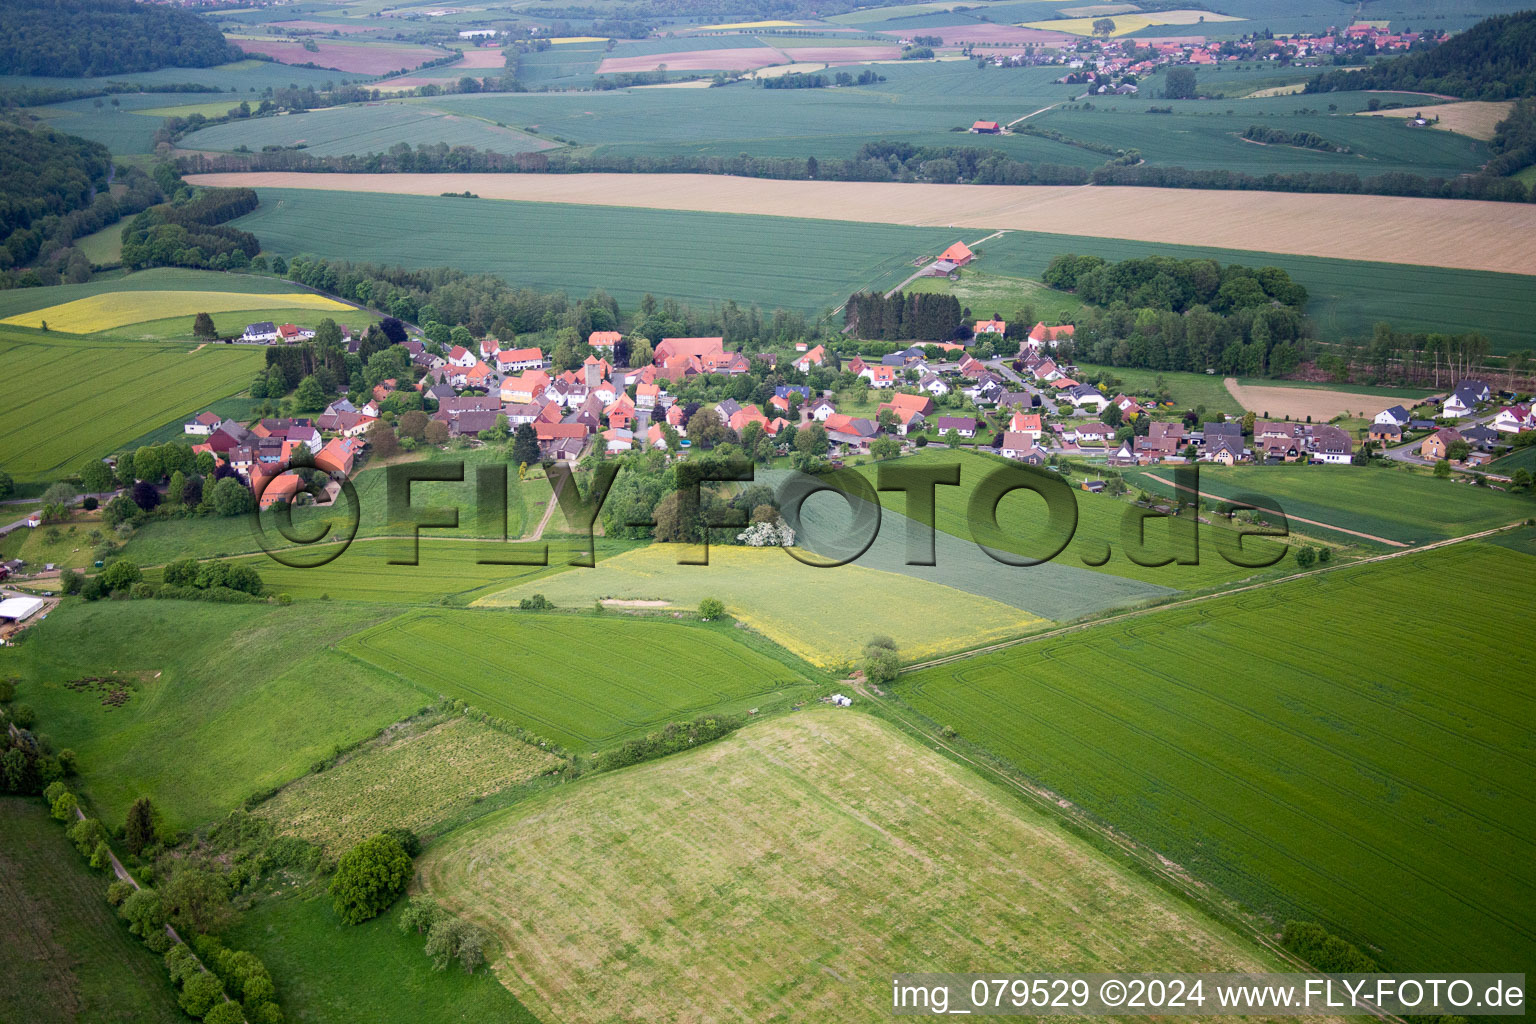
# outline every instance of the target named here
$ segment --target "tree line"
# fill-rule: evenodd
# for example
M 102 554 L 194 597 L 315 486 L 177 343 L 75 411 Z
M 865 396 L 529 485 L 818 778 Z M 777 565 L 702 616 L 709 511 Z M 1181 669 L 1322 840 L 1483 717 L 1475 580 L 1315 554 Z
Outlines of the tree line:
M 951 295 L 899 291 L 887 296 L 879 292 L 859 292 L 850 296 L 844 308 L 844 323 L 860 338 L 876 340 L 918 340 L 939 341 L 953 339 L 962 327 L 962 309 L 957 298 Z
M 1066 254 L 1054 258 L 1042 278 L 1051 287 L 1073 292 L 1096 307 L 1078 321 L 1071 351 L 1084 360 L 1118 366 L 1199 372 L 1210 370 L 1253 376 L 1280 375 L 1295 369 L 1306 352 L 1311 328 L 1303 313 L 1308 292 L 1277 267 L 1221 266 L 1210 259 L 1180 259 L 1158 256 L 1110 263 L 1098 257 Z
M 57 77 L 88 77 L 149 71 L 164 67 L 210 67 L 240 58 L 241 52 L 226 41 L 213 22 L 177 7 L 126 0 L 8 0 L 0 6 L 0 73 Z
M 1341 147 L 1314 132 L 1300 131 L 1291 132 L 1283 129 L 1254 124 L 1243 132 L 1243 138 L 1253 141 L 1271 145 L 1282 145 L 1328 152 L 1349 152 L 1348 147 Z
M 1526 11 L 1491 17 L 1429 49 L 1405 54 L 1356 70 L 1328 72 L 1308 82 L 1306 93 L 1365 90 L 1418 91 L 1447 94 L 1468 99 L 1495 100 L 1536 96 L 1536 11 Z

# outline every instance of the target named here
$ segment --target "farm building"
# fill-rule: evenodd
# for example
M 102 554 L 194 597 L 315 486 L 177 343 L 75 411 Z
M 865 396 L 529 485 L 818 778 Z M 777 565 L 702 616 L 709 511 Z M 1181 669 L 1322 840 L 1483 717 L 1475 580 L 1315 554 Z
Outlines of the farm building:
M 973 252 L 962 241 L 956 241 L 938 256 L 938 262 L 950 264 L 955 267 L 961 267 L 967 265 L 975 258 Z
M 970 130 L 971 133 L 980 134 L 1000 134 L 1001 130 L 1000 122 L 979 120 L 974 122 Z
M 0 623 L 19 623 L 24 621 L 44 607 L 44 601 L 38 598 L 24 597 L 11 597 L 0 601 Z

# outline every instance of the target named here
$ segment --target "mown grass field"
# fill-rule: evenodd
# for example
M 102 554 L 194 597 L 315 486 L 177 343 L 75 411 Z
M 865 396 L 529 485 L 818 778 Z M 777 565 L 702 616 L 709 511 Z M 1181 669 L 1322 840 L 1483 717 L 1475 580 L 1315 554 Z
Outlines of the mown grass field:
M 695 609 L 704 598 L 715 597 L 724 603 L 728 613 L 805 660 L 825 668 L 855 663 L 872 635 L 887 634 L 900 639 L 903 658 L 930 655 L 1025 632 L 1042 624 L 1040 616 L 990 598 L 909 576 L 851 565 L 827 569 L 809 567 L 782 550 L 711 546 L 708 566 L 678 565 L 679 557 L 694 557 L 697 549 L 684 545 L 655 544 L 598 560 L 596 568 L 576 570 L 548 579 L 526 583 L 476 602 L 485 606 L 511 605 L 537 591 L 561 607 L 590 608 L 597 599 L 664 602 L 667 607 Z
M 120 445 L 176 417 L 193 413 L 213 401 L 244 390 L 263 361 L 263 353 L 255 348 L 215 346 L 194 351 L 187 345 L 94 342 L 48 338 L 42 335 L 0 331 L 0 356 L 8 370 L 0 380 L 0 435 L 6 442 L 0 453 L 0 466 L 19 480 L 39 480 L 77 470 L 86 460 L 110 454 Z
M 467 271 L 493 273 L 519 285 L 577 294 L 601 287 L 629 305 L 648 292 L 703 306 L 726 299 L 811 312 L 839 304 L 857 289 L 899 283 L 902 269 L 919 253 L 937 251 L 954 239 L 944 230 L 765 217 L 283 189 L 261 189 L 262 206 L 235 224 L 257 234 L 272 251 L 421 266 L 451 265 Z M 679 237 L 689 241 L 682 250 L 674 245 Z
M 198 291 L 135 291 L 121 294 L 109 293 L 78 299 L 12 316 L 0 322 L 4 324 L 77 334 L 97 333 L 129 325 L 183 316 L 193 316 L 198 312 L 221 312 L 275 308 L 311 310 L 311 316 L 342 313 L 353 310 L 352 306 L 330 298 L 305 292 L 287 293 L 280 291 L 269 293 Z
M 959 281 L 951 282 L 947 278 L 925 277 L 912 282 L 907 288 L 907 292 L 951 294 L 980 320 L 997 314 L 1007 321 L 1019 310 L 1028 307 L 1034 309 L 1036 318 L 1052 323 L 1073 323 L 1084 311 L 1086 305 L 1074 295 L 1053 289 L 1039 281 L 964 270 Z
M 1498 459 L 1489 467 L 1492 471 L 1505 474 L 1513 473 L 1517 469 L 1522 468 L 1536 472 L 1536 446 L 1528 446 L 1515 449 L 1508 454 Z
M 255 811 L 274 822 L 281 834 L 294 835 L 324 847 L 334 857 L 356 843 L 387 828 L 404 827 L 424 837 L 473 805 L 563 764 L 552 754 L 470 719 L 460 717 L 395 729 L 321 773 L 308 775 L 289 785 Z
M 802 669 L 734 638 L 726 628 L 611 617 L 510 614 L 502 611 L 417 610 L 346 639 L 341 648 L 355 659 L 407 680 L 426 693 L 455 697 L 578 753 L 601 749 L 705 712 L 742 713 L 751 708 L 775 709 L 806 698 L 817 685 Z
M 257 151 L 265 145 L 304 145 L 306 152 L 316 156 L 385 153 L 396 143 L 462 146 L 502 153 L 532 152 L 553 147 L 554 143 L 477 118 L 447 113 L 422 105 L 393 102 L 356 105 L 312 111 L 300 115 L 242 120 L 205 128 L 186 136 L 180 143 L 185 150 L 228 151 L 244 146 Z
M 146 600 L 64 604 L 31 629 L 27 642 L 0 659 L 0 671 L 22 677 L 18 698 L 37 710 L 40 731 L 79 753 L 82 785 L 90 807 L 111 823 L 120 822 L 133 800 L 151 794 L 170 828 L 185 828 L 223 815 L 254 793 L 286 783 L 335 750 L 360 741 L 431 702 L 418 689 L 332 649 L 344 636 L 385 619 L 388 613 L 350 606 L 277 607 Z M 103 704 L 100 693 L 69 689 L 69 680 L 116 673 L 125 678 L 130 697 L 121 708 Z
M 815 709 L 752 725 L 705 747 L 615 774 L 549 790 L 464 828 L 432 847 L 418 863 L 425 889 L 499 935 L 506 950 L 497 975 L 532 1011 L 551 1021 L 711 1020 L 724 1004 L 745 1020 L 874 1021 L 889 1017 L 890 975 L 897 971 L 984 971 L 1001 958 L 1063 970 L 1256 968 L 1266 963 L 1253 948 L 961 766 L 944 759 L 877 718 L 847 710 Z
M 1457 581 L 1496 598 L 1500 620 L 1527 621 L 1536 611 L 1533 558 L 1498 546 L 1469 544 L 1333 572 L 920 672 L 896 684 L 902 699 L 1250 907 L 1275 916 L 1314 919 L 1368 946 L 1389 969 L 1430 969 L 1429 964 L 1529 964 L 1535 954 L 1536 769 L 1529 755 L 1530 688 L 1522 684 L 1529 646 L 1520 634 L 1497 627 L 1463 634 L 1446 623 L 1446 587 Z
M 410 540 L 360 538 L 335 560 L 317 567 L 289 567 L 264 554 L 243 559 L 259 570 L 271 593 L 286 594 L 297 601 L 341 601 L 388 605 L 443 604 L 462 605 L 521 583 L 533 583 L 533 590 L 564 571 L 571 556 L 568 548 L 557 543 L 550 544 L 549 566 L 479 565 L 484 557 L 506 557 L 506 546 L 470 541 L 423 538 L 419 546 L 417 565 L 391 563 L 411 556 Z M 281 553 L 294 562 L 326 553 L 322 544 Z M 145 575 L 150 579 L 157 574 L 152 570 Z
M 1248 492 L 1271 500 L 1263 504 L 1296 516 L 1406 544 L 1419 544 L 1499 527 L 1531 516 L 1536 507 L 1527 497 L 1436 479 L 1426 474 L 1377 467 L 1291 466 L 1201 467 L 1199 490 L 1224 497 Z M 1150 478 L 1150 473 L 1171 480 L 1170 470 L 1153 467 L 1128 474 L 1132 483 L 1164 496 L 1172 494 L 1171 487 Z M 1312 532 L 1312 527 L 1299 527 L 1304 532 Z
M 423 937 L 400 932 L 397 918 L 404 901 L 382 916 L 358 926 L 341 924 L 323 890 L 296 893 L 268 894 L 257 900 L 226 938 L 233 947 L 257 953 L 278 981 L 281 1002 L 287 1020 L 299 1024 L 330 1024 L 337 1021 L 411 1021 L 417 1024 L 463 1024 L 474 1020 L 502 1024 L 540 1024 L 488 970 L 469 975 L 456 968 L 439 972 L 422 952 Z
M 524 569 L 466 568 L 488 553 L 478 545 L 462 546 L 469 538 L 500 537 L 500 523 L 483 519 L 476 492 L 478 466 L 506 462 L 499 448 L 485 447 L 465 451 L 429 448 L 394 464 L 435 462 L 464 464 L 463 482 L 414 482 L 411 486 L 411 511 L 422 514 L 433 508 L 458 508 L 460 525 L 455 529 L 422 529 L 422 565 L 395 567 L 393 583 L 398 600 L 409 600 L 411 591 L 431 592 L 434 597 L 448 591 L 422 587 L 423 577 L 439 578 L 438 557 L 469 573 L 466 579 L 494 579 L 499 571 L 517 577 Z M 265 512 L 260 519 L 270 547 L 264 547 L 247 516 L 149 520 L 128 539 L 123 554 L 143 565 L 157 565 L 182 557 L 224 557 L 292 547 L 301 554 L 308 545 L 288 542 L 279 534 L 275 514 Z M 353 573 L 388 572 L 383 563 L 401 550 L 401 545 L 380 543 L 344 553 L 330 568 L 306 569 L 281 578 L 295 585 L 294 596 L 327 594 L 334 599 L 369 599 L 369 594 L 395 601 L 390 592 L 365 587 L 353 593 L 345 582 Z M 357 529 L 358 541 L 381 537 L 403 537 L 407 554 L 412 525 L 408 519 L 392 522 L 387 493 L 388 468 L 369 461 L 353 479 L 360 506 Z M 518 481 L 515 467 L 508 467 L 506 534 L 514 539 L 534 530 L 552 495 L 544 477 Z M 332 531 L 320 544 L 346 534 L 353 509 L 343 496 L 333 505 L 296 507 L 291 510 L 292 534 L 302 538 L 317 537 L 328 525 Z M 569 557 L 568 545 L 551 539 L 551 564 L 559 565 Z M 185 438 L 177 421 L 144 440 Z M 241 413 L 240 398 L 211 406 L 220 415 Z M 274 572 L 285 567 L 267 560 Z
M 0 797 L 0 875 L 5 881 L 0 887 L 0 1018 L 20 1024 L 69 1024 L 86 1021 L 114 1024 L 173 1024 L 185 1020 L 161 961 L 133 937 L 104 898 L 108 877 L 89 868 L 64 835 L 64 825 L 51 818 L 38 798 Z

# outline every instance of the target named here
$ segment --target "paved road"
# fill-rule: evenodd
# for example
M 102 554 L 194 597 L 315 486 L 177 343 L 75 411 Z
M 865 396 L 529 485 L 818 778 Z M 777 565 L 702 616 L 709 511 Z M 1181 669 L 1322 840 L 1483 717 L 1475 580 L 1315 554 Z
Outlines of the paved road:
M 1428 468 L 1433 467 L 1435 460 L 1426 459 L 1418 454 L 1422 440 L 1383 450 L 1381 456 L 1392 461 Z M 1507 474 L 1465 467 L 1457 467 L 1457 472 L 1479 476 L 1484 476 L 1492 480 L 1509 480 Z M 1476 425 L 1488 425 L 1497 415 L 1497 411 L 1457 422 L 1458 428 Z

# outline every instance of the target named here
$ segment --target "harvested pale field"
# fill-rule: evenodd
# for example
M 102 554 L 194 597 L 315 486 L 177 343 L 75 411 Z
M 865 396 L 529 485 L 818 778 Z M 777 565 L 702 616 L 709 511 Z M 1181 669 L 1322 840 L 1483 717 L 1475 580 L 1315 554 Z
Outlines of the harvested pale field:
M 854 63 L 877 60 L 891 60 L 900 58 L 901 50 L 900 46 L 864 46 L 855 45 L 842 47 L 787 47 L 782 49 L 783 53 L 794 61 L 821 61 L 835 63 Z
M 1321 423 L 1345 413 L 1351 417 L 1372 416 L 1392 400 L 1356 393 L 1300 387 L 1242 385 L 1234 378 L 1226 378 L 1224 384 L 1227 390 L 1244 408 L 1268 414 L 1272 418 L 1309 419 Z
M 769 47 L 745 47 L 702 50 L 694 50 L 605 58 L 598 67 L 598 74 L 645 72 L 653 71 L 663 64 L 670 71 L 723 70 L 745 71 L 790 61 L 780 50 Z
M 695 31 L 700 32 L 751 29 L 786 28 L 799 27 L 802 23 L 793 21 L 775 20 L 762 20 L 764 21 L 740 22 L 699 26 Z
M 945 46 L 960 43 L 974 43 L 1012 45 L 1033 44 L 1056 45 L 1069 45 L 1077 42 L 1077 38 L 1069 34 L 1013 25 L 1001 25 L 971 22 L 962 24 L 922 28 L 920 34 L 940 37 Z
M 493 48 L 476 48 L 463 51 L 463 60 L 451 66 L 452 69 L 470 69 L 505 68 L 505 55 L 501 50 Z
M 1098 17 L 1136 12 L 1140 10 L 1136 5 L 1128 3 L 1108 3 L 1106 4 L 1093 4 L 1077 7 L 1061 8 L 1060 13 L 1067 18 Z
M 1257 90 L 1248 94 L 1243 98 L 1252 99 L 1271 98 L 1275 97 L 1300 94 L 1306 89 L 1306 82 L 1278 86 Z
M 419 66 L 427 61 L 446 56 L 443 51 L 423 46 L 394 43 L 355 43 L 315 42 L 319 50 L 309 51 L 300 42 L 244 37 L 233 40 L 245 51 L 265 54 L 280 63 L 297 65 L 312 64 L 318 67 L 359 74 L 376 75 Z
M 768 215 L 906 225 L 1019 230 L 1322 257 L 1536 275 L 1529 243 L 1536 234 L 1536 205 L 1398 197 L 1110 187 L 998 186 L 792 181 L 677 174 L 307 174 L 300 172 L 249 172 L 189 176 L 197 184 L 385 193 L 433 196 L 467 189 L 488 199 Z
M 293 20 L 269 23 L 272 28 L 296 32 L 317 32 L 322 33 L 339 32 L 343 34 L 358 34 L 387 31 L 384 27 L 376 25 L 353 25 L 338 23 L 301 20 Z
M 871 715 L 822 708 L 758 723 L 694 751 L 550 790 L 455 832 L 431 848 L 418 863 L 422 886 L 454 911 L 496 932 L 504 947 L 495 974 L 540 1019 L 585 1024 L 637 1021 L 875 1022 L 889 1019 L 890 977 L 896 971 L 984 971 L 1002 964 L 1049 965 L 1054 970 L 1273 970 L 1277 967 L 1253 945 L 1008 794 Z
M 1115 28 L 1111 35 L 1119 36 L 1161 25 L 1193 25 L 1203 23 L 1238 21 L 1244 19 L 1200 10 L 1173 10 L 1119 15 L 1114 17 Z M 1094 17 L 1028 22 L 1025 26 L 1047 31 L 1063 32 L 1078 36 L 1092 36 L 1095 32 Z
M 1439 118 L 1439 122 L 1430 126 L 1441 130 L 1454 132 L 1485 141 L 1493 138 L 1497 124 L 1509 115 L 1515 101 L 1470 101 L 1449 103 L 1418 108 L 1403 108 L 1391 110 L 1358 112 L 1356 116 L 1390 117 L 1406 119 L 1416 117 Z

